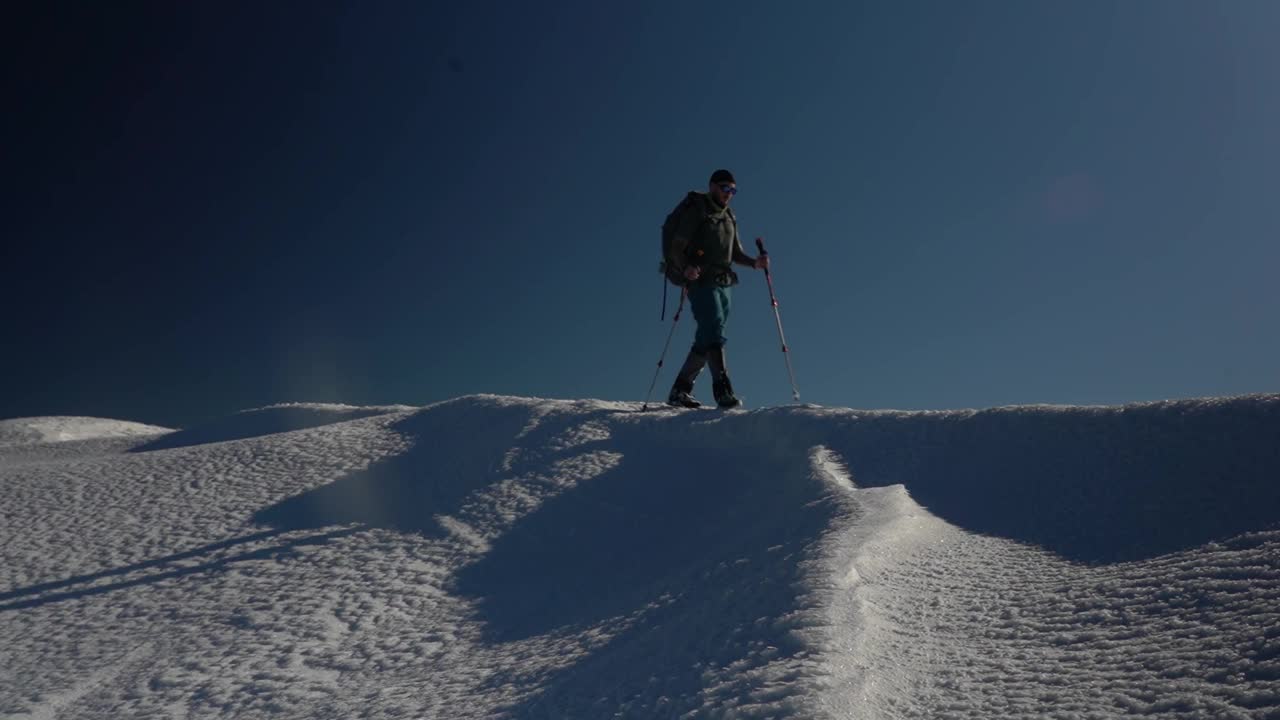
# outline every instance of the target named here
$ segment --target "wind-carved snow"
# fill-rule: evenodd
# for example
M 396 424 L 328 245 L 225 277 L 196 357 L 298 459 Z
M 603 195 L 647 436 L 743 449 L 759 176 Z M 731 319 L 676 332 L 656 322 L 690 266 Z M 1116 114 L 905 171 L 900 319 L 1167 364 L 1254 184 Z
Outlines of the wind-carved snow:
M 1139 715 L 1165 718 L 1266 718 L 1280 715 L 1280 432 L 1280 395 L 1108 408 L 1007 408 L 981 412 L 873 413 L 810 407 L 725 412 L 640 411 L 637 404 L 473 396 L 421 408 L 275 405 L 173 433 L 86 419 L 6 421 L 10 441 L 0 452 L 0 717 L 577 718 L 1100 718 Z M 64 442 L 32 427 L 80 427 L 80 439 Z

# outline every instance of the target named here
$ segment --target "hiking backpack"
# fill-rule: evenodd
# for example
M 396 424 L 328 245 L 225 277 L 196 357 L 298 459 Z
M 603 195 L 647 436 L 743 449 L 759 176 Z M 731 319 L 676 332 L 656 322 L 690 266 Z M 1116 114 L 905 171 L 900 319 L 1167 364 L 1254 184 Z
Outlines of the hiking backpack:
M 667 259 L 680 218 L 690 204 L 702 201 L 703 193 L 695 191 L 689 191 L 686 195 L 667 216 L 662 226 L 662 258 L 659 268 L 669 282 L 681 288 L 688 283 L 684 276 L 668 265 Z M 727 211 L 730 219 L 736 226 L 736 220 L 731 209 Z
M 668 259 L 672 242 L 681 216 L 691 203 L 697 202 L 699 193 L 695 191 L 689 191 L 686 195 L 667 216 L 662 226 L 662 238 L 660 270 L 666 277 L 668 281 L 677 286 L 684 286 L 686 282 L 685 278 L 673 268 L 669 266 Z

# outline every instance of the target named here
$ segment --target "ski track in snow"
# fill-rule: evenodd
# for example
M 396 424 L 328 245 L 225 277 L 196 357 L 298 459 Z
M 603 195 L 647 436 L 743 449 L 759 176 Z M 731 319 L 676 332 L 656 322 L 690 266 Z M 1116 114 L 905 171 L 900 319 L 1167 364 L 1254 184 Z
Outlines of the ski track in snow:
M 183 432 L 80 417 L 0 422 L 0 717 L 7 718 L 1111 718 L 1280 718 L 1280 498 L 1275 487 L 1280 395 L 1115 408 L 1017 408 L 977 413 L 868 413 L 811 407 L 722 412 L 638 411 L 638 404 L 474 396 L 422 408 L 290 405 L 248 412 Z

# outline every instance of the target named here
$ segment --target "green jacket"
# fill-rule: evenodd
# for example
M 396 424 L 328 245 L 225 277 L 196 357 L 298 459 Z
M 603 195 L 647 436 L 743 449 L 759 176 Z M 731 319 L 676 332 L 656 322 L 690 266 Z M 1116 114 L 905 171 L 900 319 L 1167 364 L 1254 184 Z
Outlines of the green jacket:
M 746 254 L 742 247 L 734 214 L 729 207 L 719 205 L 706 193 L 695 193 L 695 199 L 687 205 L 677 224 L 666 262 L 681 275 L 688 266 L 698 266 L 703 273 L 697 284 L 734 285 L 738 278 L 731 268 L 734 262 L 749 264 L 752 258 Z

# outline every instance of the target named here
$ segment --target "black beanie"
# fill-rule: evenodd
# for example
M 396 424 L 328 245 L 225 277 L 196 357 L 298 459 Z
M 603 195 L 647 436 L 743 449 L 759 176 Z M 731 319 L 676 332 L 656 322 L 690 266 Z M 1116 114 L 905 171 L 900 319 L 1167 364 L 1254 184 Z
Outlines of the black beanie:
M 719 169 L 714 172 L 711 177 L 709 183 L 720 183 L 727 182 L 736 184 L 733 174 L 728 169 Z

